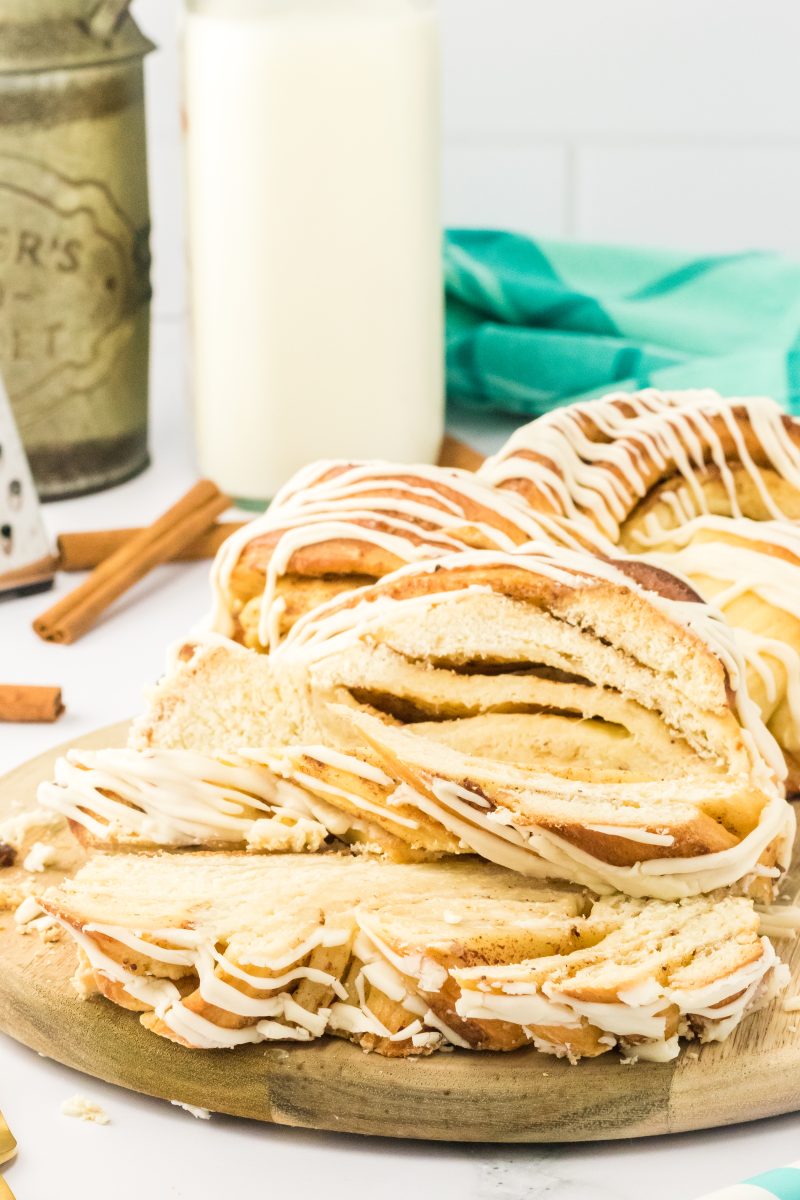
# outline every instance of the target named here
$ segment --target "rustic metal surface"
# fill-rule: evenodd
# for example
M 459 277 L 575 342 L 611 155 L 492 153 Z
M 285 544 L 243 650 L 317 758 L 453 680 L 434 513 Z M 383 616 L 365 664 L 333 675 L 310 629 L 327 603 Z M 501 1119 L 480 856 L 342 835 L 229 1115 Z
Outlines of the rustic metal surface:
M 141 470 L 147 463 L 147 396 L 149 337 L 149 228 L 142 57 L 152 46 L 124 11 L 111 24 L 98 18 L 120 7 L 83 0 L 0 0 L 0 365 L 40 494 L 46 498 L 77 494 L 119 482 Z M 92 33 L 93 16 L 100 34 Z

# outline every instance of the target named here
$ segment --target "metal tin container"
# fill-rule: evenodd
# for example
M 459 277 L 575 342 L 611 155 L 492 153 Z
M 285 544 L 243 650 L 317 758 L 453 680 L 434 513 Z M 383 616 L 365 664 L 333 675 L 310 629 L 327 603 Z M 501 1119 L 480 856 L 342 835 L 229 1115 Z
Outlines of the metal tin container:
M 143 56 L 153 47 L 117 0 L 0 0 L 0 366 L 41 498 L 56 498 L 97 490 L 129 478 L 147 466 L 147 400 L 149 344 L 149 218 L 143 90 Z

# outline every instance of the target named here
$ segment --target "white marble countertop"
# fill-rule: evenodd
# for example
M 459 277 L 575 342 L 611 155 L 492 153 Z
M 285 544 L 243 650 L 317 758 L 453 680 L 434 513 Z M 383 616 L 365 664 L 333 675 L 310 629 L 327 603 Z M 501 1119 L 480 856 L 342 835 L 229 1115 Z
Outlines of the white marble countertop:
M 386 1199 L 462 1200 L 683 1200 L 800 1157 L 800 1114 L 715 1132 L 615 1143 L 528 1147 L 402 1142 L 290 1130 L 215 1116 L 207 1123 L 169 1105 L 90 1080 L 37 1055 L 0 1035 L 0 1106 L 20 1143 L 20 1156 L 4 1173 L 19 1200 L 142 1200 L 206 1200 L 243 1194 L 246 1185 L 257 1195 L 308 1195 L 321 1188 L 327 1200 L 350 1200 L 354 1194 Z M 60 684 L 68 711 L 55 726 L 0 726 L 0 773 L 55 744 L 138 711 L 143 686 L 156 679 L 162 669 L 165 647 L 194 621 L 207 604 L 206 564 L 161 567 L 123 598 L 91 633 L 71 647 L 47 646 L 32 633 L 30 620 L 51 601 L 52 593 L 0 604 L 0 673 L 6 681 Z M 45 517 L 52 532 L 150 521 L 189 486 L 194 477 L 188 419 L 178 398 L 183 394 L 179 326 L 162 320 L 154 330 L 153 467 L 137 480 L 96 496 L 46 506 Z M 60 1115 L 61 1102 L 78 1093 L 100 1102 L 112 1120 L 107 1127 L 92 1125 Z M 62 576 L 57 591 L 65 591 L 75 580 Z M 474 434 L 474 423 L 460 423 L 459 431 Z M 478 439 L 487 450 L 494 439 L 489 434 Z M 631 1088 L 636 1086 L 636 1071 L 628 1069 Z

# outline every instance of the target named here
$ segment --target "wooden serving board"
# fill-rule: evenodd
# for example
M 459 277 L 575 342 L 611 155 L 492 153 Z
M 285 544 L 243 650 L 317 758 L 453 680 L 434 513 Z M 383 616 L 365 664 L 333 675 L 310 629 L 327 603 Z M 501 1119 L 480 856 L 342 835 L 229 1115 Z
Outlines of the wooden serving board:
M 785 1014 L 781 1002 L 745 1021 L 726 1043 L 685 1050 L 675 1063 L 624 1065 L 614 1053 L 573 1066 L 526 1048 L 509 1054 L 443 1053 L 416 1060 L 386 1060 L 334 1039 L 306 1046 L 268 1044 L 206 1052 L 187 1050 L 146 1032 L 135 1016 L 99 998 L 80 1002 L 69 984 L 75 956 L 71 942 L 44 943 L 38 935 L 20 936 L 10 911 L 0 911 L 0 1028 L 27 1046 L 86 1074 L 150 1095 L 258 1120 L 299 1127 L 408 1138 L 501 1142 L 556 1142 L 652 1135 L 725 1125 L 800 1109 L 800 1013 Z M 37 783 L 49 777 L 60 747 L 20 767 L 0 781 L 0 821 L 13 813 L 21 801 L 32 808 Z M 126 725 L 117 725 L 84 737 L 79 746 L 124 745 Z M 800 993 L 800 941 L 777 944 L 794 967 L 794 990 Z M 60 873 L 49 872 L 41 881 L 55 881 Z M 800 886 L 800 864 L 795 863 L 795 878 Z

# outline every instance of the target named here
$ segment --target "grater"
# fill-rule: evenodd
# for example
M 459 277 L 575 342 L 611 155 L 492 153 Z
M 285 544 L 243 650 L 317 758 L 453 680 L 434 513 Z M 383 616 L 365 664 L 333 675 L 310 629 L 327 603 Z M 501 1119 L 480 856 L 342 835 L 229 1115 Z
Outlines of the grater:
M 0 599 L 12 595 L 21 595 L 45 590 L 52 586 L 56 564 L 42 518 L 39 502 L 26 455 L 15 422 L 6 390 L 0 378 Z

